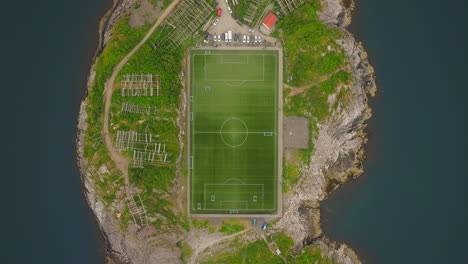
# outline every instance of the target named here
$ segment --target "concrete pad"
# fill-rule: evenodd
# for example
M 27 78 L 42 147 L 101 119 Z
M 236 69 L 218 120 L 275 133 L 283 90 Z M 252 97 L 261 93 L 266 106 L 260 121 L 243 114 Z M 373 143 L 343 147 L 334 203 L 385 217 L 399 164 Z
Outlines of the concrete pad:
M 284 123 L 283 143 L 285 148 L 304 149 L 308 148 L 309 144 L 309 120 L 304 117 L 290 116 L 285 118 Z

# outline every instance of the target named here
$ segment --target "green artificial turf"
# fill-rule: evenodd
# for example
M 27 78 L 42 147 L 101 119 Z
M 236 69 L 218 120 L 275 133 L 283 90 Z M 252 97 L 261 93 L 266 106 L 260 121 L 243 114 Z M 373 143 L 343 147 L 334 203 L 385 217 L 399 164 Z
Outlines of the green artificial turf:
M 269 50 L 193 50 L 190 55 L 190 160 L 189 164 L 191 177 L 190 207 L 193 214 L 209 214 L 250 213 L 271 214 L 277 212 L 278 168 L 277 144 L 278 140 L 278 52 Z

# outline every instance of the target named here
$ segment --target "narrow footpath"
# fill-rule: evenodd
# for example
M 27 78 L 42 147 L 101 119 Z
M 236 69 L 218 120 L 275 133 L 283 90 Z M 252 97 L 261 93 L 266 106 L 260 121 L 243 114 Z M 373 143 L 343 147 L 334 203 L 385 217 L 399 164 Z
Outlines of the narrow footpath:
M 117 76 L 120 71 L 123 67 L 128 61 L 143 45 L 151 36 L 157 28 L 171 12 L 174 8 L 181 0 L 174 0 L 164 11 L 144 37 L 118 64 L 114 68 L 112 74 L 105 84 L 104 95 L 104 102 L 105 106 L 104 111 L 104 119 L 102 131 L 106 147 L 108 150 L 111 158 L 115 163 L 117 167 L 121 172 L 124 178 L 126 190 L 129 184 L 128 169 L 130 163 L 130 159 L 122 154 L 114 147 L 109 131 L 109 111 L 111 103 L 112 94 L 114 89 L 114 83 Z

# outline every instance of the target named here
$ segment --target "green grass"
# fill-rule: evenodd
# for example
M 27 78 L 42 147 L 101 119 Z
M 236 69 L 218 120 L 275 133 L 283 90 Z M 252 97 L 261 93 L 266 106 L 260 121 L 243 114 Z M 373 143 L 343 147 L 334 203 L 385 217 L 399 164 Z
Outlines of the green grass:
M 184 263 L 188 263 L 189 260 L 193 253 L 193 251 L 191 247 L 185 242 L 183 241 L 179 241 L 177 244 L 178 247 L 182 249 L 181 259 Z
M 231 0 L 230 2 L 230 7 L 231 7 L 234 14 L 236 14 L 239 20 L 246 24 L 250 24 L 243 20 L 243 19 L 247 12 L 249 4 L 250 1 L 246 0 L 238 0 L 239 4 L 237 5 L 233 5 Z
M 201 229 L 207 229 L 209 226 L 209 221 L 207 220 L 202 220 L 192 219 L 192 223 L 194 227 L 194 228 Z
M 254 264 L 280 264 L 284 263 L 281 258 L 271 253 L 267 245 L 264 240 L 259 240 L 243 246 L 237 247 L 238 249 L 233 252 L 217 252 L 214 257 L 208 258 L 200 261 L 200 263 L 205 264 L 216 264 L 220 263 L 229 264 L 241 264 L 245 263 Z
M 101 131 L 102 127 L 102 119 L 104 107 L 103 98 L 104 83 L 110 77 L 113 68 L 141 39 L 150 26 L 149 23 L 137 29 L 132 29 L 128 23 L 129 15 L 127 14 L 116 23 L 113 29 L 113 34 L 106 46 L 97 59 L 93 69 L 96 73 L 94 80 L 91 85 L 87 98 L 88 104 L 86 110 L 88 116 L 86 120 L 88 127 L 85 133 L 84 144 L 84 156 L 87 160 L 88 164 L 88 170 L 91 170 L 92 178 L 96 187 L 96 192 L 105 202 L 107 206 L 111 205 L 114 200 L 123 198 L 116 194 L 123 184 L 123 178 L 118 179 L 120 174 L 116 173 L 115 165 L 110 158 L 104 144 Z M 104 175 L 98 178 L 94 170 L 98 168 L 104 164 L 112 173 L 109 175 Z M 121 220 L 123 229 L 126 227 L 127 220 L 124 216 Z
M 253 264 L 263 264 L 267 263 L 276 264 L 285 263 L 281 258 L 274 254 L 269 250 L 268 246 L 264 240 L 259 240 L 246 244 L 242 242 L 233 244 L 228 247 L 234 248 L 234 251 L 230 250 L 212 252 L 212 256 L 201 260 L 200 263 L 207 264 L 216 264 L 220 263 L 227 264 L 242 264 L 246 263 Z M 299 264 L 307 264 L 311 263 L 316 264 L 335 264 L 335 262 L 323 255 L 321 250 L 317 247 L 313 246 L 307 246 L 298 253 L 292 252 L 293 240 L 285 235 L 284 233 L 277 233 L 267 237 L 267 240 L 270 245 L 274 247 L 274 241 L 282 253 L 280 254 L 286 259 L 286 263 Z
M 277 233 L 270 236 L 269 237 L 268 241 L 272 241 L 276 243 L 276 244 L 280 250 L 282 255 L 284 256 L 288 256 L 292 253 L 291 250 L 292 246 L 294 245 L 294 241 L 283 233 L 281 232 L 282 233 Z
M 296 153 L 297 157 L 292 161 L 285 161 L 283 175 L 283 191 L 287 192 L 292 189 L 299 179 L 300 174 L 298 168 L 310 163 L 310 157 L 314 151 L 314 141 L 318 135 L 318 123 L 326 122 L 332 115 L 334 111 L 342 110 L 349 100 L 347 86 L 352 82 L 352 77 L 349 71 L 348 59 L 344 51 L 336 41 L 343 38 L 343 34 L 338 28 L 323 24 L 316 13 L 322 8 L 318 0 L 311 0 L 283 18 L 279 20 L 276 31 L 271 35 L 281 38 L 284 46 L 285 56 L 284 78 L 290 86 L 297 87 L 314 84 L 302 92 L 293 96 L 289 96 L 290 89 L 285 88 L 283 92 L 284 106 L 283 110 L 285 116 L 299 116 L 308 118 L 310 122 L 310 137 L 309 147 Z M 336 99 L 331 104 L 328 100 L 333 94 Z
M 191 213 L 230 213 L 230 210 L 236 210 L 240 213 L 275 213 L 277 209 L 277 129 L 278 51 L 211 50 L 206 56 L 204 50 L 191 51 L 191 108 L 192 116 L 190 136 L 191 144 L 190 154 L 192 162 L 191 177 Z
M 182 86 L 178 74 L 183 70 L 182 63 L 187 47 L 193 45 L 193 38 L 189 40 L 177 49 L 169 50 L 154 49 L 151 44 L 163 35 L 168 33 L 158 28 L 148 41 L 134 54 L 123 68 L 117 78 L 117 84 L 124 73 L 151 73 L 161 75 L 162 87 L 162 95 L 158 97 L 146 98 L 122 98 L 118 89 L 113 95 L 110 112 L 110 127 L 118 125 L 120 130 L 134 130 L 143 133 L 159 134 L 165 141 L 167 148 L 171 153 L 171 163 L 166 167 L 162 167 L 146 164 L 144 170 L 129 169 L 130 182 L 142 190 L 141 196 L 149 216 L 157 219 L 150 224 L 159 229 L 166 229 L 179 225 L 188 231 L 190 227 L 190 223 L 184 214 L 174 213 L 172 203 L 174 196 L 172 189 L 175 177 L 175 161 L 179 153 L 178 136 L 179 130 L 175 122 L 179 105 L 179 97 Z M 93 181 L 97 187 L 96 192 L 109 206 L 116 200 L 124 199 L 124 195 L 119 191 L 123 185 L 123 180 L 109 156 L 102 137 L 103 97 L 104 84 L 110 76 L 114 67 L 143 37 L 152 25 L 146 24 L 139 28 L 131 28 L 129 22 L 130 11 L 114 25 L 112 36 L 104 49 L 98 58 L 94 67 L 96 74 L 87 98 L 89 104 L 86 108 L 88 128 L 86 132 L 84 145 L 85 151 L 84 155 L 88 162 Z M 120 113 L 121 102 L 157 107 L 159 111 L 154 116 L 126 114 Z M 122 230 L 126 228 L 131 218 L 126 208 L 120 220 Z M 111 174 L 98 177 L 95 172 L 103 163 L 110 170 Z M 163 3 L 166 7 L 173 0 L 164 0 Z M 111 136 L 116 131 L 111 128 Z
M 229 220 L 224 220 L 221 225 L 220 232 L 225 233 L 223 234 L 230 235 L 242 231 L 245 229 L 244 225 L 241 224 L 239 220 L 235 219 L 227 219 Z
M 296 256 L 289 258 L 289 259 L 288 263 L 293 264 L 315 263 L 320 264 L 334 264 L 338 263 L 334 261 L 323 255 L 320 249 L 316 247 L 310 246 L 304 248 L 301 252 L 301 253 Z

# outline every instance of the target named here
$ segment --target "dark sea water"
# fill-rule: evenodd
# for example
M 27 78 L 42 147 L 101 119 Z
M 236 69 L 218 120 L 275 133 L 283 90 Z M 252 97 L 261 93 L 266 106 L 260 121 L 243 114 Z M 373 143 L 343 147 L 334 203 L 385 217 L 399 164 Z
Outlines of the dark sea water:
M 365 174 L 359 179 L 345 186 L 323 204 L 323 217 L 325 234 L 335 240 L 349 243 L 366 263 L 468 263 L 467 247 L 468 243 L 468 97 L 468 5 L 467 1 L 379 0 L 357 0 L 357 9 L 351 29 L 364 44 L 377 74 L 379 94 L 372 102 L 374 115 L 369 126 L 368 158 L 365 164 Z
M 323 214 L 326 236 L 350 244 L 367 263 L 467 263 L 466 248 L 468 244 L 468 154 L 468 107 L 468 22 L 468 3 L 463 1 L 381 0 L 357 0 L 358 9 L 351 29 L 365 45 L 378 76 L 379 94 L 372 102 L 374 115 L 369 127 L 368 159 L 365 163 L 366 173 L 359 179 L 345 186 L 323 204 Z M 54 0 L 3 1 L 0 19 L 3 30 L 0 39 L 1 55 L 1 170 L 1 233 L 0 263 L 103 263 L 102 243 L 92 215 L 85 202 L 75 160 L 76 120 L 85 85 L 88 68 L 96 45 L 98 20 L 111 5 L 110 0 Z
M 111 5 L 111 0 L 52 0 L 38 1 L 28 0 L 24 1 L 3 1 L 1 11 L 1 73 L 1 159 L 1 232 L 0 263 L 76 263 L 82 264 L 103 263 L 102 243 L 91 212 L 86 205 L 75 159 L 76 123 L 80 101 L 84 93 L 87 72 L 97 43 L 97 31 L 99 19 Z

